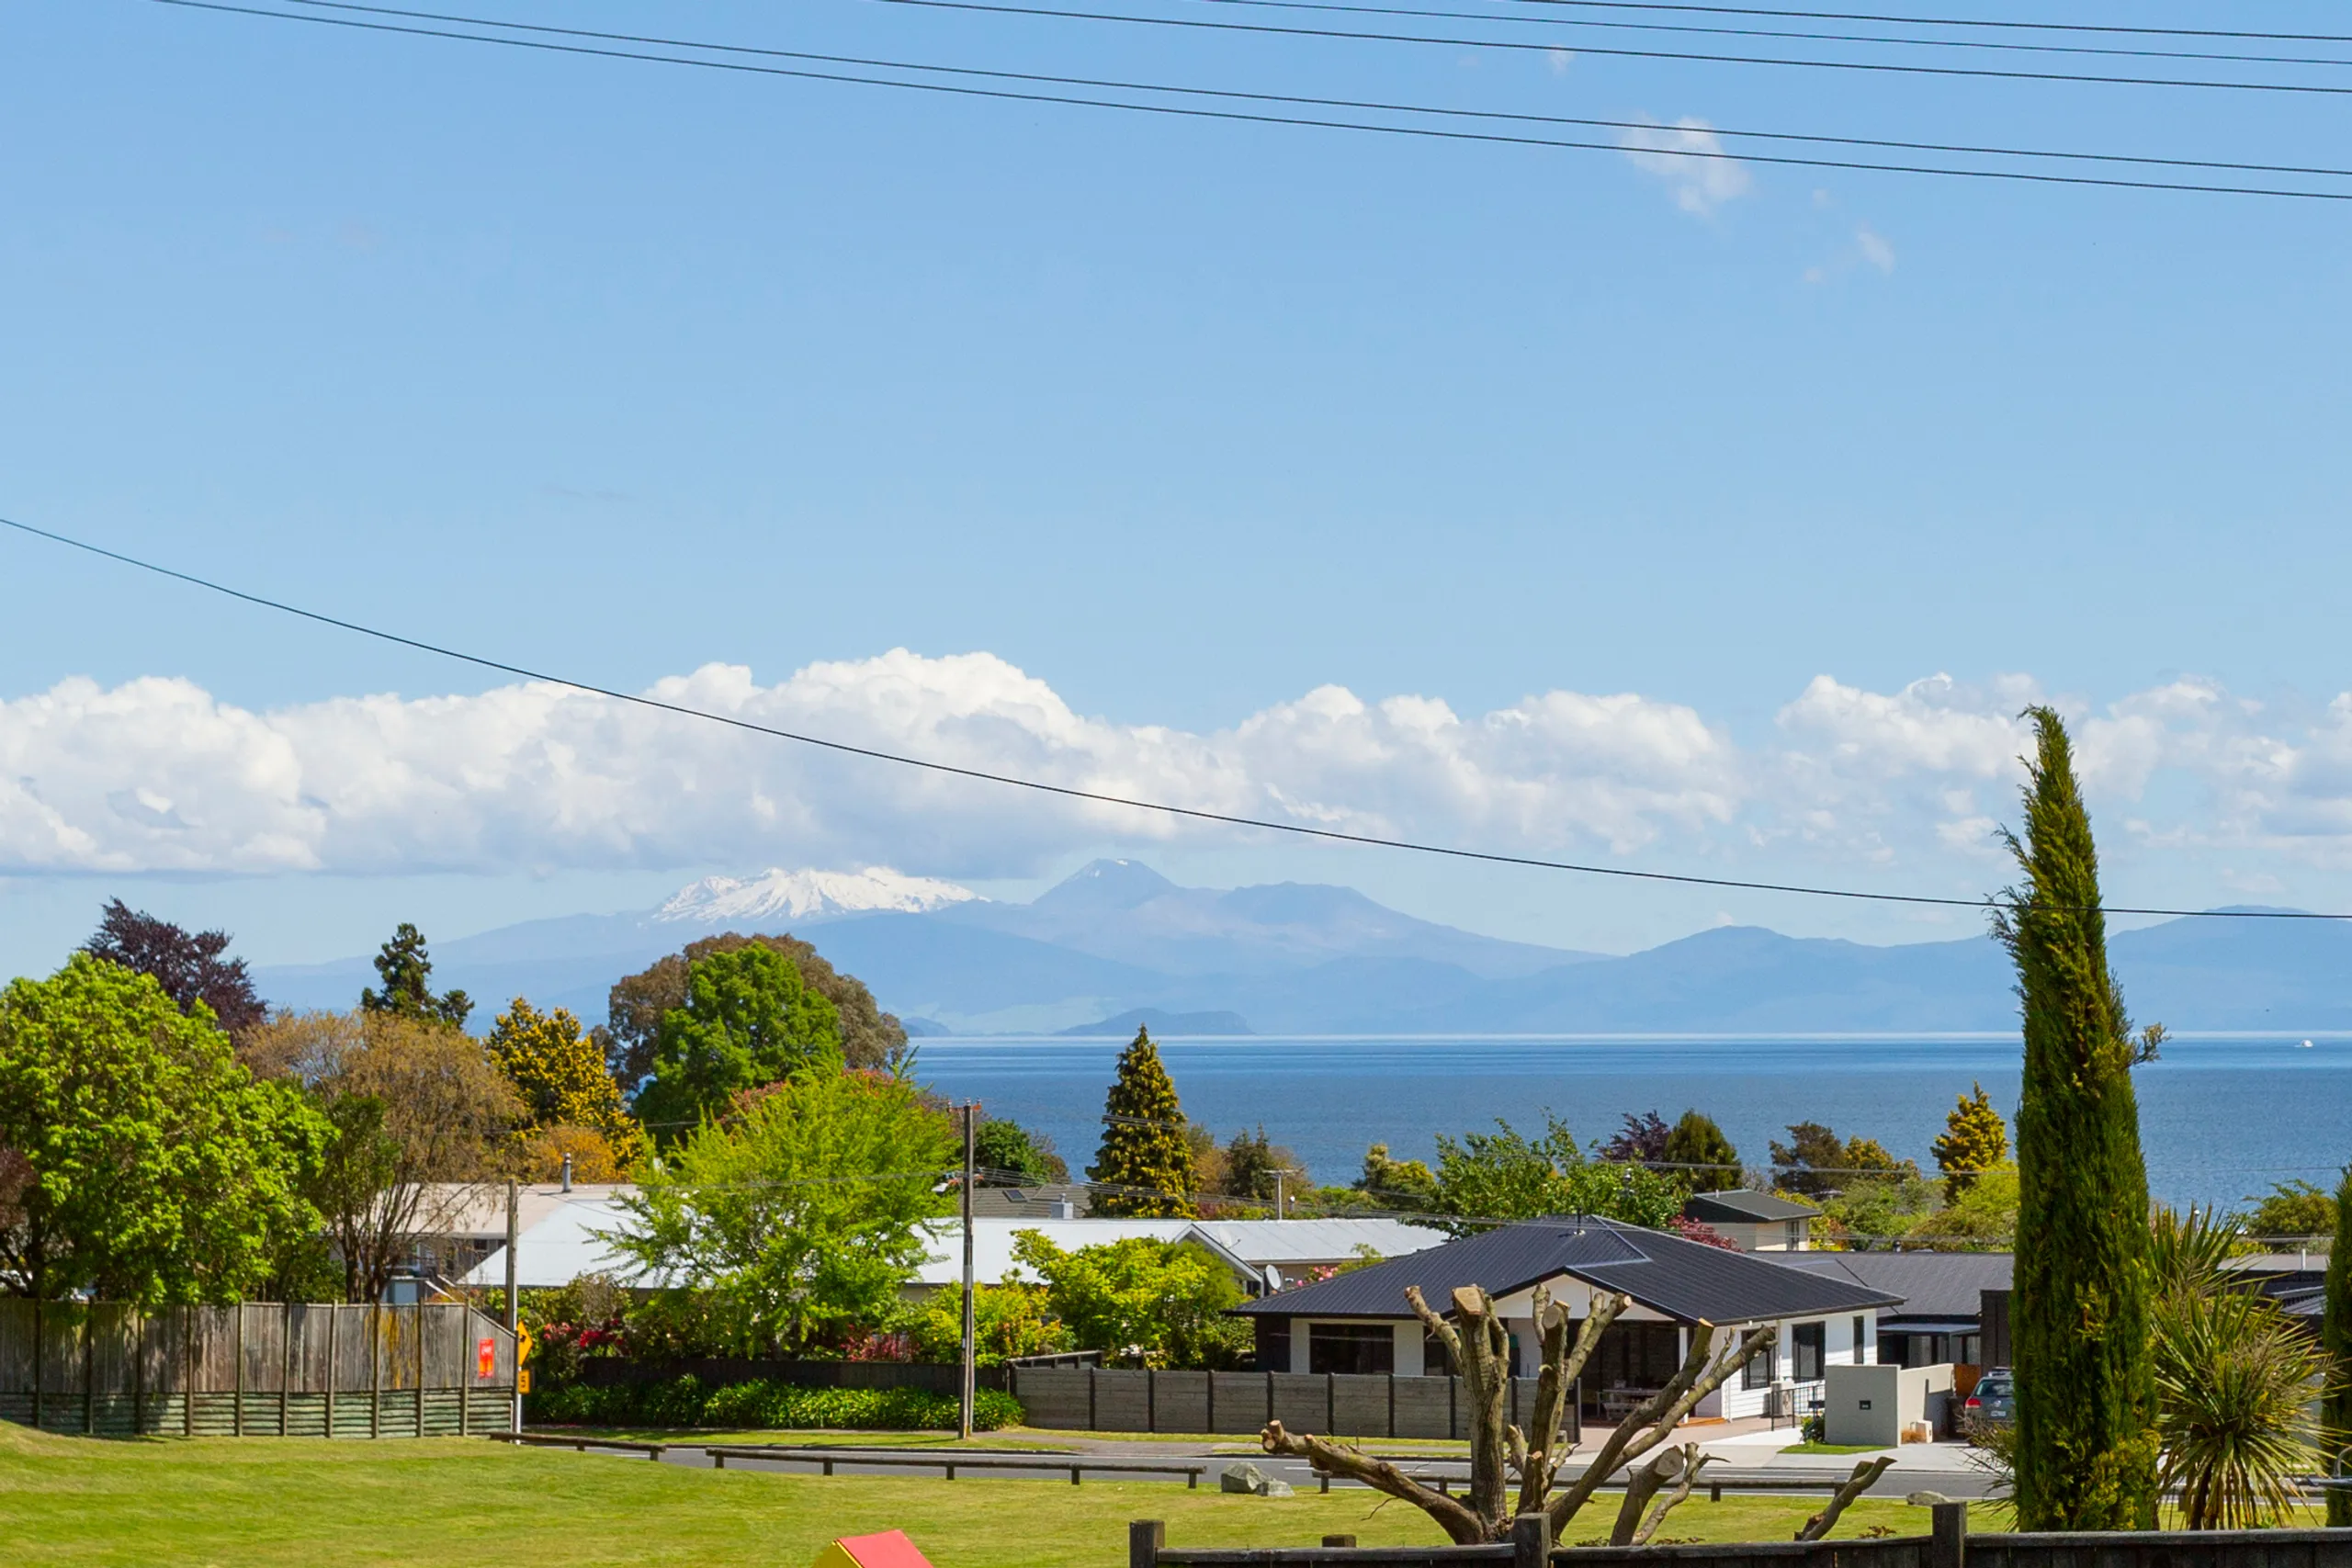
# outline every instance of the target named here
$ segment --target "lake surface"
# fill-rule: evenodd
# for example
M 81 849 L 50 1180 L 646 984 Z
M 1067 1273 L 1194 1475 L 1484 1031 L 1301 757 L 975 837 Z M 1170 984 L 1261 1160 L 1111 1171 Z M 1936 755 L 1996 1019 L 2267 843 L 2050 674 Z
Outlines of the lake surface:
M 1929 1148 L 1955 1099 L 1977 1081 L 2012 1121 L 2019 1086 L 2019 1045 L 2013 1036 L 1855 1038 L 1173 1039 L 1159 1043 L 1188 1117 L 1214 1129 L 1221 1143 L 1238 1128 L 1260 1126 L 1299 1156 L 1319 1183 L 1352 1182 L 1368 1143 L 1385 1142 L 1396 1157 L 1434 1159 L 1436 1136 L 1488 1128 L 1498 1116 L 1537 1133 L 1548 1107 L 1585 1142 L 1611 1135 L 1623 1115 L 1655 1110 L 1670 1122 L 1690 1107 L 1714 1116 L 1750 1164 L 1768 1163 L 1768 1141 L 1796 1121 L 1825 1122 L 1843 1136 L 1868 1135 L 1931 1169 Z M 2352 1154 L 2352 1036 L 2297 1038 L 2188 1037 L 2166 1042 L 2161 1060 L 2137 1070 L 2143 1136 L 2153 1193 L 2165 1201 L 2236 1204 L 2293 1177 L 2327 1186 Z M 922 1040 L 918 1074 L 941 1091 L 1049 1134 L 1079 1179 L 1099 1144 L 1103 1100 L 1124 1040 Z

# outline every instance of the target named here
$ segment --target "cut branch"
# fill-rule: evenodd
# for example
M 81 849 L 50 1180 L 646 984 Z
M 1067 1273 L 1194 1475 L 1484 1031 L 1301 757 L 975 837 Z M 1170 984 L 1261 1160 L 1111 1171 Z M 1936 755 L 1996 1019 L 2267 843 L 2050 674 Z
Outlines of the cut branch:
M 1377 1491 L 1421 1508 L 1458 1544 L 1485 1544 L 1495 1539 L 1481 1517 L 1459 1501 L 1422 1484 L 1389 1462 L 1363 1453 L 1355 1447 L 1312 1435 L 1295 1435 L 1286 1431 L 1280 1421 L 1272 1421 L 1261 1432 L 1261 1447 L 1270 1455 L 1307 1459 L 1317 1469 L 1361 1482 Z
M 1556 1538 L 1599 1487 L 1623 1465 L 1638 1459 L 1663 1442 L 1697 1404 L 1718 1388 L 1737 1369 L 1775 1340 L 1777 1329 L 1768 1326 L 1748 1330 L 1727 1356 L 1714 1356 L 1715 1325 L 1702 1321 L 1693 1326 L 1691 1348 L 1682 1365 L 1666 1385 L 1621 1422 L 1577 1480 L 1546 1505 Z
M 1823 1540 L 1849 1505 L 1872 1485 L 1894 1461 L 1893 1456 L 1882 1456 L 1872 1460 L 1857 1463 L 1848 1480 L 1841 1483 L 1824 1509 L 1810 1518 L 1794 1539 L 1800 1542 Z
M 1700 1472 L 1707 1463 L 1717 1462 L 1720 1455 L 1699 1455 L 1695 1445 L 1686 1445 L 1682 1452 L 1691 1457 L 1676 1489 L 1656 1504 L 1630 1544 L 1648 1545 L 1668 1513 L 1690 1497 Z

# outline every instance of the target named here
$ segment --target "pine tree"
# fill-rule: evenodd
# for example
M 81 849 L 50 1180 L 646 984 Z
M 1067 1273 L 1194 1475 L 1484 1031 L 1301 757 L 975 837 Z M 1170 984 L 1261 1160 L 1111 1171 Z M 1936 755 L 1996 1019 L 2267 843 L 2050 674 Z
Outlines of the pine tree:
M 2138 1056 L 2107 957 L 2095 846 L 2063 722 L 2052 710 L 2031 709 L 2039 743 L 2025 795 L 2026 838 L 2007 840 L 2025 876 L 2005 897 L 1994 927 L 2018 968 L 2024 1044 L 2023 1086 L 2018 1125 L 2020 1196 L 2012 1322 L 2016 1394 L 2015 1505 L 2022 1530 L 2150 1529 L 2156 1519 L 2156 1393 L 2150 1349 L 2149 1201 L 2131 1068 Z
M 1687 1110 L 1667 1134 L 1663 1156 L 1673 1174 L 1695 1193 L 1735 1190 L 1742 1185 L 1743 1174 L 1738 1152 L 1714 1120 L 1694 1110 Z
M 2352 1482 L 2352 1166 L 2347 1166 L 2336 1190 L 2335 1232 L 2325 1278 L 2322 1343 L 2328 1357 L 2333 1387 L 2323 1404 L 2324 1442 L 2336 1461 L 2331 1470 L 2340 1482 Z M 2352 1528 L 2352 1490 L 2341 1484 L 2327 1494 L 2326 1523 L 2332 1528 Z
M 1958 1097 L 1954 1110 L 1948 1115 L 1946 1131 L 1930 1147 L 1946 1179 L 1950 1196 L 1955 1200 L 1973 1184 L 1977 1176 L 2007 1159 L 2008 1144 L 2006 1123 L 1989 1100 L 1980 1083 L 1973 1085 L 1973 1095 Z
M 1193 1214 L 1194 1169 L 1178 1096 L 1147 1030 L 1141 1029 L 1119 1059 L 1114 1081 L 1106 1096 L 1104 1131 L 1095 1164 L 1088 1168 L 1089 1179 L 1105 1188 L 1091 1198 L 1091 1210 L 1097 1216 L 1190 1217 Z
M 387 1013 L 463 1027 L 473 1005 L 464 990 L 453 990 L 436 997 L 430 989 L 432 964 L 425 938 L 413 923 L 401 922 L 391 939 L 383 943 L 373 964 L 384 984 L 382 992 L 364 987 L 360 1004 L 367 1012 Z

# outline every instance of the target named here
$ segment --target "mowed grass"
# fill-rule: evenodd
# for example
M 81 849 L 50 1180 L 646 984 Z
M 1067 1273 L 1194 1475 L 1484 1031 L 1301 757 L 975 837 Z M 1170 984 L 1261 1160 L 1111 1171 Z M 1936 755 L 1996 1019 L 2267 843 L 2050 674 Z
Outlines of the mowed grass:
M 553 1568 L 669 1564 L 695 1568 L 801 1568 L 833 1537 L 902 1528 L 939 1568 L 1118 1568 L 1131 1518 L 1164 1519 L 1171 1545 L 1315 1546 L 1325 1533 L 1354 1533 L 1363 1545 L 1437 1543 L 1442 1536 L 1418 1511 L 1357 1491 L 1268 1500 L 1161 1483 L 878 1477 L 809 1477 L 690 1469 L 628 1459 L 455 1439 L 331 1443 L 306 1438 L 101 1440 L 51 1437 L 0 1425 L 0 1555 L 10 1564 L 220 1565 L 223 1568 L 467 1562 Z M 1770 1497 L 1708 1503 L 1701 1496 L 1676 1512 L 1667 1534 L 1710 1540 L 1789 1540 L 1817 1500 Z M 1860 1534 L 1873 1525 L 1919 1532 L 1926 1515 L 1897 1502 L 1866 1501 L 1849 1511 L 1837 1534 Z M 1602 1495 L 1569 1528 L 1569 1540 L 1606 1534 L 1618 1499 Z

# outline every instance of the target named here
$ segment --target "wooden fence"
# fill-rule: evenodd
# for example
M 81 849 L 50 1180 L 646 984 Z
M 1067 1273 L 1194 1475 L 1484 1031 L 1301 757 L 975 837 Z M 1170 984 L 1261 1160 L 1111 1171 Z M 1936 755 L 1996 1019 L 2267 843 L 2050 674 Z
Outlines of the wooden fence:
M 1030 1427 L 1078 1430 L 1254 1435 L 1277 1418 L 1292 1430 L 1356 1438 L 1466 1438 L 1472 1413 L 1458 1377 L 1012 1367 L 1011 1391 L 1021 1403 Z M 1513 1379 L 1505 1419 L 1524 1427 L 1532 1417 L 1537 1379 Z M 1571 1401 L 1565 1428 L 1573 1438 L 1581 1433 Z
M 0 1300 L 0 1418 L 53 1432 L 94 1435 L 299 1436 L 362 1438 L 483 1434 L 511 1430 L 515 1367 L 513 1337 L 500 1324 L 467 1304 L 366 1305 L 253 1303 L 141 1310 L 126 1304 Z

